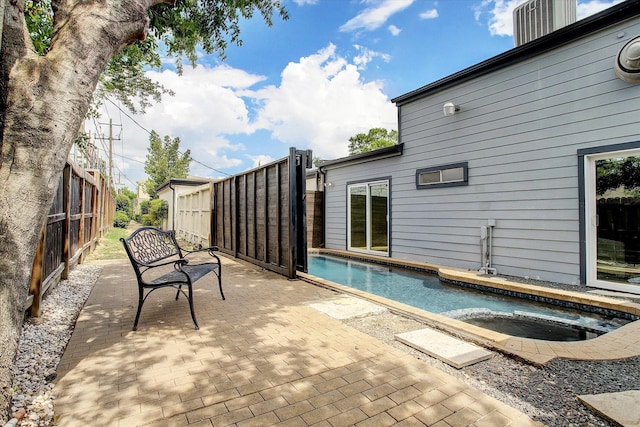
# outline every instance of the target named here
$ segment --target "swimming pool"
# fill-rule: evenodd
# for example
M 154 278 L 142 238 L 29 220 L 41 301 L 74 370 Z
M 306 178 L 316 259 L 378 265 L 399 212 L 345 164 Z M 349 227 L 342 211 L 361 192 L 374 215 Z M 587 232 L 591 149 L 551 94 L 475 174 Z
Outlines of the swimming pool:
M 593 334 L 580 339 L 590 338 L 614 330 L 628 322 L 628 320 L 608 317 L 548 305 L 509 296 L 489 293 L 445 283 L 436 276 L 431 274 L 325 255 L 310 254 L 308 261 L 308 273 L 317 277 L 434 313 L 476 324 L 483 323 L 484 327 L 500 331 L 500 322 L 494 319 L 503 319 L 508 324 L 510 319 L 534 318 L 538 323 L 556 323 L 573 329 L 578 328 L 588 331 Z M 494 318 L 493 322 L 483 322 L 476 319 Z

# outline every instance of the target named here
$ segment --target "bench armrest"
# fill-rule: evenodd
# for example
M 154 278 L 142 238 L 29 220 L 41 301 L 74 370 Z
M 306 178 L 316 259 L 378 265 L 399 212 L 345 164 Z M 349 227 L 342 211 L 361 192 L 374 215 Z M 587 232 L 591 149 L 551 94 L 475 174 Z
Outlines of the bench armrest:
M 169 265 L 173 265 L 175 270 L 179 270 L 184 265 L 189 264 L 190 260 L 183 258 L 178 258 L 168 261 L 164 262 L 150 263 L 139 263 L 140 266 L 145 268 L 145 271 L 159 267 L 167 266 Z
M 202 252 L 206 252 L 212 257 L 218 260 L 219 263 L 219 259 L 218 257 L 214 252 L 220 251 L 218 250 L 220 249 L 216 246 L 212 246 L 210 247 L 204 248 L 191 250 L 180 247 L 180 250 L 185 253 L 185 258 L 190 255 Z
M 182 247 L 179 248 L 184 252 L 188 253 L 188 254 L 200 252 L 210 252 L 219 251 L 219 247 L 215 246 L 211 246 L 211 247 L 195 249 L 193 250 L 186 249 Z

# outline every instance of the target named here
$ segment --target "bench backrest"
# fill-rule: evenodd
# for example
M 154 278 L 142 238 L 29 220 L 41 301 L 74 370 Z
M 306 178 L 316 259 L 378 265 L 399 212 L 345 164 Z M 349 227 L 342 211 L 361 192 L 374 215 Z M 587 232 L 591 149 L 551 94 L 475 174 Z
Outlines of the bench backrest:
M 133 232 L 128 238 L 121 239 L 124 245 L 127 254 L 136 268 L 139 265 L 150 265 L 170 257 L 175 256 L 182 258 L 182 254 L 178 245 L 173 231 L 163 231 L 154 227 L 142 227 Z

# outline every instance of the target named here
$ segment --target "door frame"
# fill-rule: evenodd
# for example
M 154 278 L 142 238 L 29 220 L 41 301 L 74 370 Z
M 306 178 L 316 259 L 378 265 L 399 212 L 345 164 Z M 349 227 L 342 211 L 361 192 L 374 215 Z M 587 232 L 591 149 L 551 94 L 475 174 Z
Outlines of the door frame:
M 596 222 L 595 214 L 596 208 L 595 191 L 595 161 L 605 158 L 615 157 L 616 155 L 627 156 L 636 154 L 640 156 L 640 141 L 588 148 L 578 150 L 579 194 L 579 215 L 580 255 L 580 282 L 590 287 L 636 293 L 640 293 L 640 286 L 606 281 L 597 279 L 597 236 L 594 229 Z
M 376 178 L 347 182 L 346 187 L 346 247 L 348 251 L 372 254 L 382 256 L 391 256 L 391 238 L 390 234 L 391 222 L 391 177 Z M 377 251 L 370 249 L 371 245 L 370 232 L 371 225 L 370 192 L 370 186 L 382 183 L 387 183 L 387 227 L 386 231 L 387 239 L 387 252 Z M 351 210 L 350 189 L 355 186 L 366 186 L 366 233 L 367 249 L 363 250 L 358 248 L 351 247 Z

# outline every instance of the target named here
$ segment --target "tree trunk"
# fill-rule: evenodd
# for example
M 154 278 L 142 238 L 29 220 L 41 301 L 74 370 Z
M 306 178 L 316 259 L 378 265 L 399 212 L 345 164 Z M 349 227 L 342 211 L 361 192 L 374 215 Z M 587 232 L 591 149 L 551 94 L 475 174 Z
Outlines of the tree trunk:
M 24 316 L 24 303 L 27 297 L 32 264 L 38 242 L 40 231 L 54 197 L 66 159 L 85 117 L 100 75 L 110 59 L 120 48 L 144 36 L 148 23 L 147 10 L 154 1 L 97 1 L 53 0 L 54 17 L 54 35 L 50 50 L 44 58 L 35 54 L 25 25 L 22 0 L 12 0 L 5 3 L 0 63 L 0 352 L 0 422 L 8 413 L 10 400 L 11 370 Z

